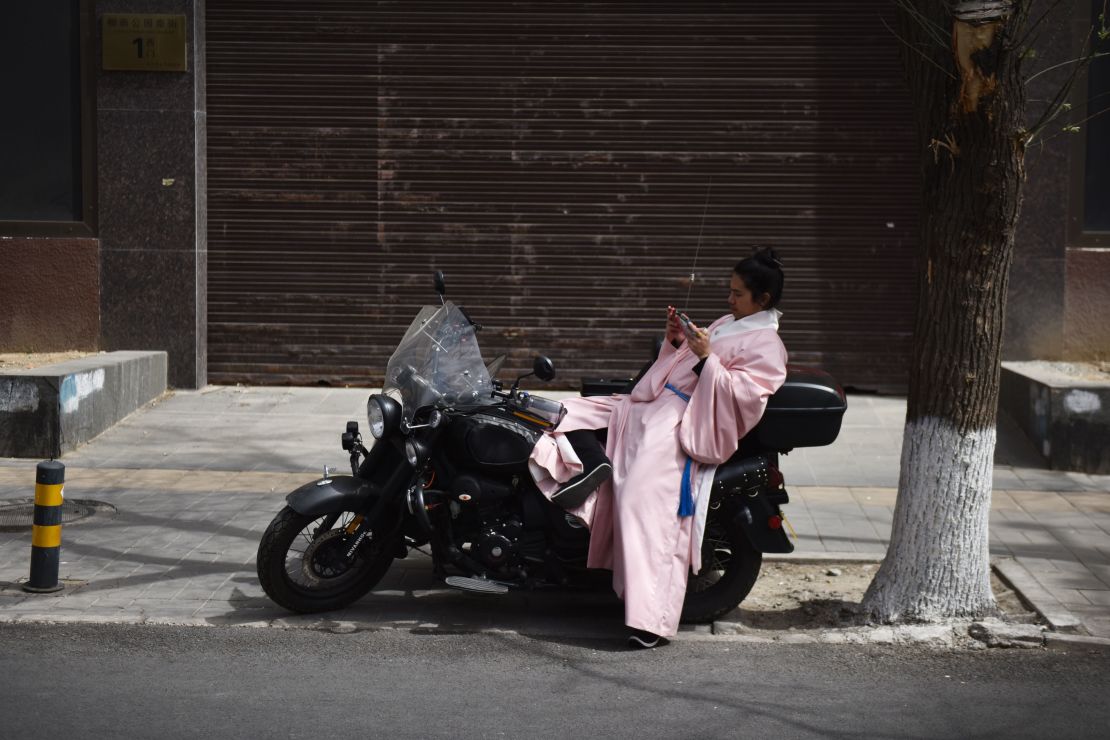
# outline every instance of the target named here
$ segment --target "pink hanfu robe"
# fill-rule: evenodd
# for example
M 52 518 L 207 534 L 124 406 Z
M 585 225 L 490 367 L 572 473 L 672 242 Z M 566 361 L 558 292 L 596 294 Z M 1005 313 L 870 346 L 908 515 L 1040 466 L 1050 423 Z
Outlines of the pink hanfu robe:
M 779 311 L 772 309 L 736 321 L 729 314 L 710 325 L 711 351 L 699 376 L 693 369 L 699 360 L 684 342 L 677 349 L 665 341 L 656 360 L 630 394 L 564 400 L 568 412 L 556 432 L 543 436 L 533 451 L 529 465 L 541 491 L 549 496 L 565 481 L 582 471 L 581 463 L 563 434 L 574 430 L 608 428 L 606 451 L 613 464 L 613 476 L 576 511 L 591 530 L 588 567 L 612 569 L 614 590 L 625 602 L 626 625 L 667 637 L 677 633 L 689 572 L 701 570 L 701 542 L 714 470 L 737 450 L 738 441 L 761 419 L 768 398 L 785 382 L 786 351 L 777 333 Z M 694 516 L 678 516 L 681 480 L 688 455 L 693 461 Z M 688 402 L 667 387 L 668 383 L 690 397 Z

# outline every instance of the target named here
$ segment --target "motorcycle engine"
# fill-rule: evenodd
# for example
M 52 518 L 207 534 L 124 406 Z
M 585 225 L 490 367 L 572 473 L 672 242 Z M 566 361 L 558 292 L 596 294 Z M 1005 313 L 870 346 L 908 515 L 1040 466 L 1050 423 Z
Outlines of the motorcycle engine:
M 506 519 L 486 522 L 487 527 L 473 547 L 480 561 L 489 568 L 498 569 L 514 560 L 517 553 L 517 543 L 522 530 L 522 525 L 514 516 Z

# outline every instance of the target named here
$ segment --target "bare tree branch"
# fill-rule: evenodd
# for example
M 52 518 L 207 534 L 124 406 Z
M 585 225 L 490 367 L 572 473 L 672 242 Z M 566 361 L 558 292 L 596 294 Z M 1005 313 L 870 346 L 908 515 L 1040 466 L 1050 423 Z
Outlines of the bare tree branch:
M 915 8 L 914 5 L 906 0 L 894 0 L 894 4 L 916 20 L 920 27 L 942 48 L 947 50 L 950 46 L 950 38 L 947 29 L 939 26 L 934 23 L 927 17 Z
M 880 17 L 882 23 L 892 35 L 905 45 L 908 49 L 917 54 L 923 59 L 948 77 L 954 80 L 957 79 L 955 75 L 945 69 L 938 63 L 922 51 L 903 38 L 893 29 L 887 24 L 886 20 Z
M 1072 90 L 1082 71 L 1089 63 L 1092 54 L 1090 50 L 1090 41 L 1089 36 L 1084 42 L 1078 61 L 1073 63 L 1069 74 L 1063 85 L 1058 88 L 1053 98 L 1034 124 L 1024 132 L 1024 140 L 1027 145 L 1062 112 L 1064 104 L 1071 95 Z
M 1026 45 L 1030 38 L 1042 25 L 1048 16 L 1053 13 L 1056 9 L 1065 0 L 1055 0 L 1051 4 L 1026 30 L 1022 38 L 1018 41 L 1017 46 L 1022 47 Z
M 1059 131 L 1050 136 L 1041 139 L 1040 142 L 1043 145 L 1053 140 L 1062 136 L 1069 136 L 1079 132 L 1080 125 L 1106 114 L 1110 112 L 1110 108 L 1106 108 L 1076 122 L 1070 123 Z
M 1088 106 L 1091 102 L 1105 97 L 1110 96 L 1110 91 L 1106 91 L 1090 97 L 1083 103 Z M 1027 100 L 1030 103 L 1041 103 L 1048 104 L 1050 101 L 1046 99 L 1031 98 Z M 1066 109 L 1070 108 L 1071 105 L 1065 104 Z
M 1086 56 L 1073 59 L 1050 66 L 1035 73 L 1026 78 L 1025 82 L 1027 83 L 1036 78 L 1052 70 L 1072 64 L 1077 64 L 1079 65 L 1088 64 L 1093 60 L 1098 58 L 1110 56 L 1110 52 L 1097 52 Z

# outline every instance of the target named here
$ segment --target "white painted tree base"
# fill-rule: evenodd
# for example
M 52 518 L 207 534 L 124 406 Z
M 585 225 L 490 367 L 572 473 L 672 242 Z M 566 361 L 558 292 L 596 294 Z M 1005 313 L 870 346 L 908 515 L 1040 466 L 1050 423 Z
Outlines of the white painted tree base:
M 989 516 L 996 432 L 994 427 L 962 435 L 947 420 L 928 418 L 907 422 L 904 435 L 899 487 L 888 554 L 864 597 L 861 610 L 881 622 L 926 622 L 965 617 L 982 617 L 997 611 L 990 585 L 989 541 Z

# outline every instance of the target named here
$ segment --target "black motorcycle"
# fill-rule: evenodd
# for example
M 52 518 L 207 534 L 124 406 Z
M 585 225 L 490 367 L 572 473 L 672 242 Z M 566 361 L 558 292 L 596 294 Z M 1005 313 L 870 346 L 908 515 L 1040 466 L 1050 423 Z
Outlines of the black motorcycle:
M 507 391 L 495 377 L 499 362 L 484 365 L 478 346 L 475 325 L 461 308 L 444 299 L 442 275 L 436 274 L 441 306 L 425 306 L 413 321 L 388 362 L 382 393 L 369 396 L 366 413 L 372 442 L 365 445 L 357 422 L 349 421 L 341 443 L 350 456 L 351 475 L 331 475 L 298 488 L 287 496 L 287 504 L 269 525 L 258 547 L 257 568 L 262 588 L 274 602 L 297 613 L 342 609 L 371 591 L 396 558 L 403 558 L 414 548 L 430 547 L 435 575 L 454 588 L 491 594 L 592 581 L 585 577 L 589 533 L 580 520 L 549 502 L 537 489 L 528 470 L 528 457 L 540 434 L 556 428 L 565 413 L 562 404 L 519 389 L 520 380 L 533 375 L 546 382 L 556 375 L 550 359 L 536 357 L 532 374 L 518 377 Z M 764 553 L 792 552 L 780 506 L 789 502 L 777 456 L 797 447 L 825 445 L 836 439 L 846 404 L 842 390 L 822 371 L 791 367 L 785 385 L 770 400 L 763 421 L 740 441 L 737 453 L 717 468 L 708 505 L 700 573 L 690 576 L 682 616 L 684 622 L 709 622 L 734 608 L 748 595 L 757 578 Z

